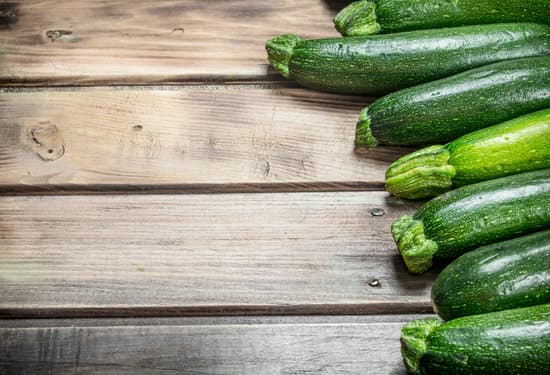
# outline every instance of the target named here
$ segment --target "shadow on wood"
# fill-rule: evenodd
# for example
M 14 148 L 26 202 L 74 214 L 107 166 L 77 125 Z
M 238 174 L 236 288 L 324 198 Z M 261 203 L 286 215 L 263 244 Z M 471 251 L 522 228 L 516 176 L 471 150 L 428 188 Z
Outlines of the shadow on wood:
M 408 147 L 384 146 L 378 146 L 371 149 L 359 148 L 356 147 L 354 150 L 355 154 L 362 158 L 367 159 L 389 162 L 391 163 L 403 156 L 414 151 L 416 148 Z
M 323 1 L 329 9 L 333 10 L 335 11 L 334 16 L 339 11 L 353 1 L 351 0 L 323 0 Z

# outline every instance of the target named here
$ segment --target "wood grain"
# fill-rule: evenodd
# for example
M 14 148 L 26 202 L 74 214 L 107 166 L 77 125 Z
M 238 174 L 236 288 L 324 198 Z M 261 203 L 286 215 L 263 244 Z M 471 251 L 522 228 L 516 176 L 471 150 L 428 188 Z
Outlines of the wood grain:
M 363 157 L 354 152 L 354 136 L 357 113 L 366 103 L 365 98 L 324 94 L 282 85 L 268 86 L 221 86 L 213 85 L 181 88 L 104 88 L 6 91 L 0 94 L 0 192 L 38 192 L 140 191 L 147 192 L 162 191 L 227 192 L 250 191 L 337 190 L 382 189 L 385 170 L 389 164 L 406 150 L 382 148 Z
M 61 325 L 46 327 L 40 322 L 35 327 L 32 321 L 26 328 L 0 328 L 0 372 L 7 374 L 50 374 L 73 373 L 102 374 L 290 374 L 384 374 L 401 375 L 406 373 L 401 361 L 399 335 L 403 323 L 419 316 L 397 315 L 389 317 L 332 318 L 328 317 L 312 322 L 297 322 L 291 318 L 268 319 L 258 318 L 251 322 L 211 319 L 186 323 L 181 320 L 166 320 L 159 322 L 150 319 L 137 325 L 121 325 L 120 320 L 104 322 L 97 326 L 94 321 L 80 322 L 67 321 L 68 325 Z
M 115 316 L 273 314 L 346 314 L 420 312 L 431 311 L 428 292 L 436 271 L 420 276 L 410 276 L 398 255 L 390 234 L 390 223 L 400 215 L 413 212 L 417 205 L 394 199 L 382 192 L 348 192 L 344 193 L 282 193 L 256 194 L 88 196 L 18 196 L 0 197 L 0 315 L 14 317 L 37 316 Z M 374 278 L 380 282 L 378 286 L 368 285 Z
M 332 1 L 312 0 L 299 1 L 281 0 L 262 2 L 242 0 L 188 0 L 184 1 L 166 0 L 135 0 L 130 3 L 124 0 L 92 1 L 25 0 L 2 3 L 0 10 L 0 85 L 60 85 L 172 83 L 189 81 L 282 80 L 279 74 L 268 66 L 264 46 L 266 40 L 280 34 L 297 33 L 308 38 L 338 36 L 331 21 L 337 10 Z

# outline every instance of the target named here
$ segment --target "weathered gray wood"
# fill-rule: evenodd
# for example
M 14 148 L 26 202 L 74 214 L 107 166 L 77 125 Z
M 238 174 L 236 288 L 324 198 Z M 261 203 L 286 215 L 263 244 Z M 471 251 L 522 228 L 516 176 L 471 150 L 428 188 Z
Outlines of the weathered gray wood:
M 391 198 L 385 192 L 349 192 L 345 193 L 295 193 L 195 195 L 63 196 L 0 197 L 0 316 L 101 316 L 240 314 L 302 314 L 410 312 L 430 311 L 429 290 L 435 272 L 413 277 L 407 272 L 396 250 L 390 234 L 390 223 L 400 215 L 413 212 L 418 205 Z M 373 279 L 379 279 L 380 286 L 368 286 Z
M 96 88 L 65 90 L 19 90 L 0 93 L 0 193 L 31 192 L 179 191 L 204 192 L 327 190 L 382 189 L 385 168 L 404 151 L 383 148 L 363 156 L 354 152 L 355 122 L 360 109 L 367 103 L 365 98 L 315 93 L 309 90 L 279 86 L 239 86 L 206 86 L 175 88 Z
M 205 325 L 234 325 L 239 324 L 243 325 L 276 324 L 352 324 L 375 323 L 386 323 L 403 322 L 435 315 L 422 313 L 424 314 L 387 314 L 365 315 L 295 315 L 291 316 L 283 315 L 263 315 L 221 316 L 211 317 L 207 316 L 189 317 L 155 317 L 135 318 L 131 317 L 119 318 L 65 318 L 43 319 L 0 319 L 0 328 L 25 328 L 70 327 L 103 327 L 126 326 L 152 326 Z
M 215 318 L 186 324 L 184 320 L 164 320 L 160 323 L 150 319 L 134 326 L 120 324 L 120 320 L 113 321 L 111 326 L 102 322 L 98 327 L 93 321 L 77 322 L 65 321 L 63 325 L 45 327 L 41 322 L 37 328 L 31 321 L 26 328 L 0 328 L 0 372 L 8 374 L 59 374 L 64 373 L 113 374 L 335 374 L 406 374 L 401 361 L 399 335 L 402 324 L 419 316 L 398 315 L 389 317 L 325 317 L 308 322 L 296 322 L 294 318 L 258 318 L 253 322 L 233 321 L 225 317 L 221 323 Z
M 94 1 L 75 0 L 71 1 L 50 1 L 21 0 L 2 3 L 0 7 L 0 83 L 22 85 L 173 83 L 187 81 L 282 79 L 278 73 L 268 67 L 264 46 L 266 40 L 279 34 L 298 33 L 305 37 L 337 36 L 331 20 L 337 10 L 330 8 L 330 2 L 319 0 L 258 2 L 243 0 L 212 1 L 198 0 L 175 1 L 171 0 L 134 0 L 130 3 L 124 0 Z

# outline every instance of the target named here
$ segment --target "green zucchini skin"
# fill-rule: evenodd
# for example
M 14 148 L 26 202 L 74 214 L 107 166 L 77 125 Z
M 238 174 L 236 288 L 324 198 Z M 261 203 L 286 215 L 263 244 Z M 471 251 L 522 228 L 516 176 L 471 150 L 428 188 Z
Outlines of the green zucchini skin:
M 337 29 L 343 36 L 352 36 L 369 35 L 375 33 L 391 33 L 405 31 L 480 24 L 487 24 L 515 22 L 523 22 L 550 23 L 550 8 L 548 0 L 467 0 L 453 1 L 431 0 L 380 0 L 372 1 L 360 0 L 352 3 L 340 11 L 334 20 Z
M 409 270 L 413 273 L 424 273 L 432 264 L 432 259 L 453 259 L 468 251 L 480 246 L 512 238 L 518 235 L 544 229 L 550 226 L 550 169 L 543 169 L 499 178 L 461 187 L 443 194 L 424 204 L 412 218 L 406 214 L 392 223 L 392 235 Z
M 284 75 L 307 87 L 324 91 L 344 93 L 379 95 L 452 75 L 476 67 L 499 61 L 530 56 L 542 56 L 550 54 L 550 26 L 531 23 L 514 23 L 512 24 L 478 25 L 443 29 L 412 31 L 403 33 L 358 37 L 323 39 L 301 41 L 296 35 L 283 35 L 270 40 L 266 44 L 268 58 L 272 65 Z
M 461 316 L 474 315 L 503 310 L 550 303 L 550 229 L 509 240 L 488 245 L 464 254 L 455 260 L 438 275 L 432 287 L 432 303 L 437 314 L 444 320 L 450 320 Z
M 550 56 L 518 59 L 495 63 L 474 69 L 449 77 L 392 93 L 379 99 L 362 111 L 357 125 L 355 142 L 357 147 L 374 147 L 379 144 L 396 145 L 425 145 L 446 142 L 473 131 L 503 122 L 522 115 L 550 107 Z
M 539 169 L 550 168 L 550 108 L 467 134 L 443 146 L 435 145 L 414 152 L 399 159 L 390 166 L 386 173 L 386 189 L 395 196 L 410 199 L 418 199 L 436 196 L 453 188 L 513 174 Z
M 449 164 L 455 167 L 456 173 L 453 179 L 453 186 L 461 186 L 508 175 L 538 169 L 550 168 L 550 108 L 517 118 L 495 126 L 480 130 L 476 133 L 467 134 L 446 146 L 450 153 Z
M 403 326 L 401 334 L 401 350 L 406 367 L 412 374 L 438 374 L 451 375 L 488 374 L 503 375 L 514 374 L 518 375 L 539 374 L 547 374 L 550 369 L 550 304 L 526 307 L 458 318 L 444 323 L 432 318 L 412 321 Z

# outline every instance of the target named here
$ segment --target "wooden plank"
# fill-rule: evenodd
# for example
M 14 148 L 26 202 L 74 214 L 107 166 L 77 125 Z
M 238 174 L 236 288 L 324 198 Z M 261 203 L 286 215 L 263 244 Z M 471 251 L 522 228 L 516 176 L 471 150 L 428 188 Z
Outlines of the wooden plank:
M 318 190 L 382 189 L 385 168 L 405 150 L 382 148 L 365 156 L 354 153 L 354 136 L 357 113 L 367 103 L 364 98 L 316 93 L 312 91 L 284 86 L 215 86 L 180 88 L 98 88 L 62 90 L 19 90 L 0 93 L 0 192 L 65 191 L 81 192 L 94 191 L 201 191 Z
M 410 275 L 401 261 L 390 235 L 390 223 L 400 215 L 413 212 L 417 205 L 394 199 L 383 192 L 348 192 L 344 193 L 283 193 L 255 194 L 88 196 L 16 196 L 0 197 L 0 316 L 10 317 L 41 316 L 118 316 L 270 314 L 349 314 L 419 312 L 431 311 L 429 292 L 436 271 L 419 276 Z
M 305 37 L 337 36 L 331 20 L 342 2 L 315 0 L 294 1 L 280 0 L 259 3 L 245 0 L 212 1 L 198 0 L 177 1 L 173 0 L 135 0 L 130 3 L 124 0 L 94 1 L 77 0 L 68 2 L 55 0 L 43 1 L 20 0 L 0 4 L 0 84 L 18 85 L 117 84 L 172 83 L 188 81 L 283 79 L 268 66 L 264 47 L 265 40 L 280 34 L 297 33 Z
M 224 321 L 221 325 L 216 319 L 190 324 L 180 321 L 165 321 L 161 324 L 143 322 L 138 326 L 122 325 L 115 320 L 112 326 L 102 324 L 88 326 L 68 321 L 69 325 L 44 327 L 29 326 L 24 328 L 0 328 L 0 372 L 7 374 L 40 373 L 136 374 L 321 374 L 406 374 L 401 361 L 399 337 L 400 329 L 404 323 L 419 316 L 398 315 L 387 318 L 372 316 L 359 319 L 325 317 L 324 321 L 308 322 L 295 322 L 287 317 L 269 321 L 262 318 L 253 323 Z
M 381 323 L 404 322 L 436 315 L 425 314 L 387 314 L 365 315 L 305 315 L 283 316 L 250 315 L 246 316 L 221 316 L 211 317 L 207 316 L 185 317 L 155 317 L 135 318 L 131 317 L 105 318 L 76 318 L 34 319 L 0 319 L 0 328 L 28 328 L 67 327 L 103 327 L 126 326 L 149 326 L 210 325 L 234 325 L 289 324 L 301 325 L 306 324 L 350 324 Z

